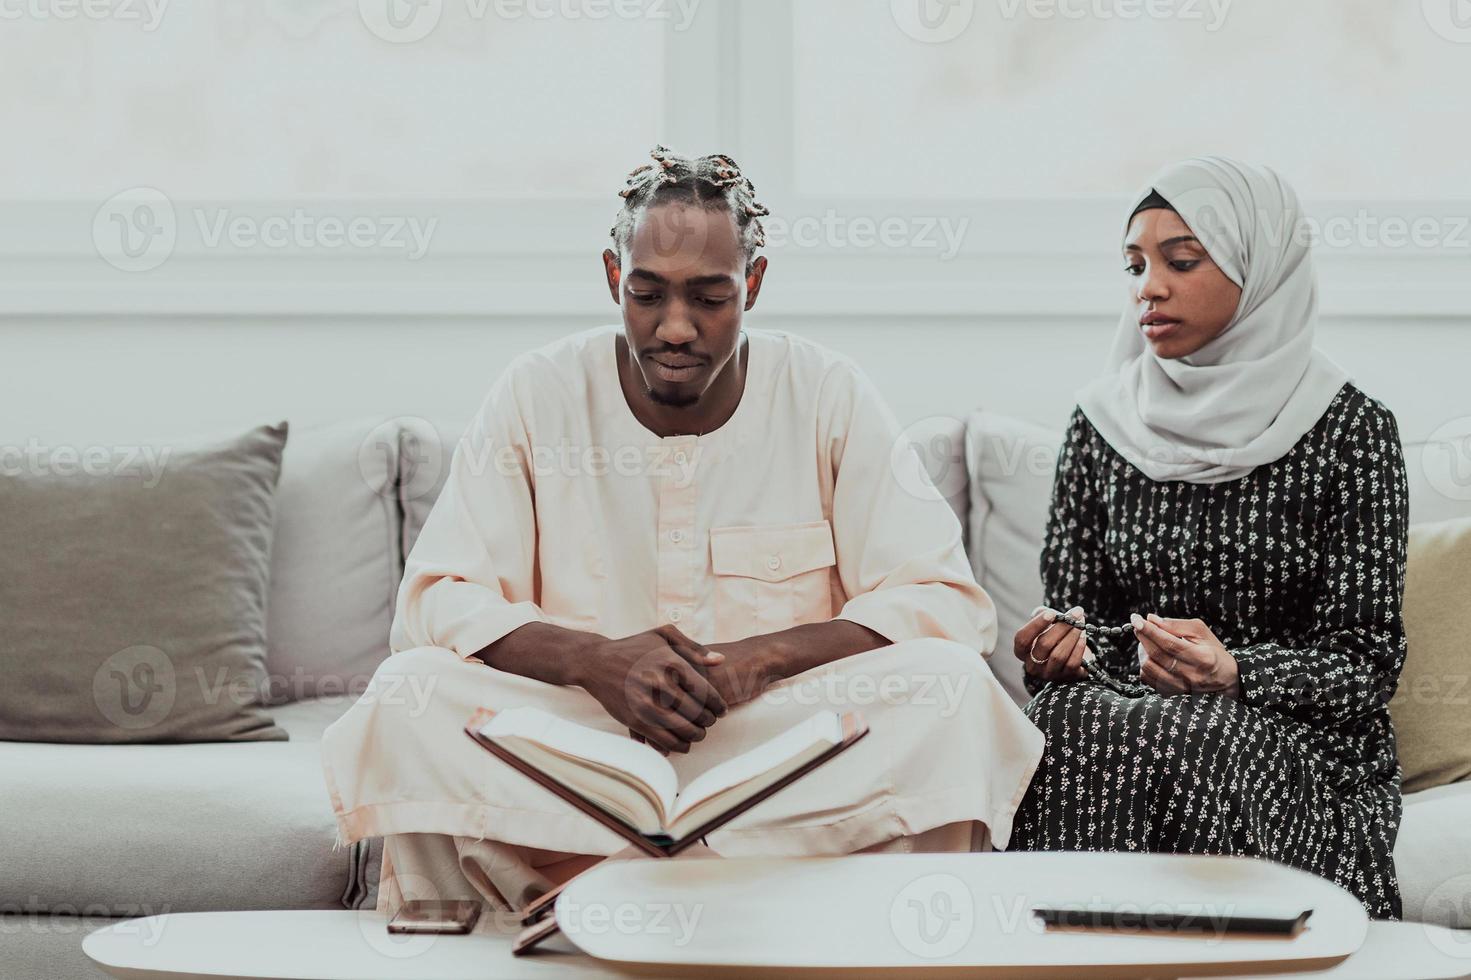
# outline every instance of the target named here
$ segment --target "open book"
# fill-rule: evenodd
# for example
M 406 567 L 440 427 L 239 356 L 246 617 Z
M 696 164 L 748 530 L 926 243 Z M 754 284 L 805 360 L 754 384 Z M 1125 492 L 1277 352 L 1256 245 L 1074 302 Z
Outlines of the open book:
M 589 814 L 612 816 L 599 821 L 632 840 L 630 831 L 659 848 L 700 837 L 847 747 L 868 731 L 860 715 L 821 711 L 785 732 L 702 773 L 681 787 L 672 764 L 655 749 L 625 736 L 585 727 L 530 706 L 501 710 L 479 709 L 466 727 L 467 734 L 502 759 Z

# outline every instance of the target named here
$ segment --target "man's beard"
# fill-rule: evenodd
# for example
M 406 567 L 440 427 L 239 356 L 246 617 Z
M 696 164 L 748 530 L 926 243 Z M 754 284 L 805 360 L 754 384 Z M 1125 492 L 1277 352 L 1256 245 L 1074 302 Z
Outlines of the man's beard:
M 646 391 L 651 401 L 662 406 L 676 408 L 688 407 L 699 401 L 700 397 L 699 393 L 685 394 L 667 394 L 647 385 L 645 385 Z

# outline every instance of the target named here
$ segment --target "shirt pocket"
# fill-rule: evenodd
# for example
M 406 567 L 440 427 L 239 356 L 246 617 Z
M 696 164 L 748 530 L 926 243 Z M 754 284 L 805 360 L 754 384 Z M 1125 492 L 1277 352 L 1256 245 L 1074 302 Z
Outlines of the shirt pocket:
M 793 524 L 712 528 L 710 532 L 714 593 L 716 642 L 730 642 L 753 635 L 771 633 L 805 623 L 824 622 L 832 617 L 831 569 L 836 562 L 831 526 L 827 520 Z

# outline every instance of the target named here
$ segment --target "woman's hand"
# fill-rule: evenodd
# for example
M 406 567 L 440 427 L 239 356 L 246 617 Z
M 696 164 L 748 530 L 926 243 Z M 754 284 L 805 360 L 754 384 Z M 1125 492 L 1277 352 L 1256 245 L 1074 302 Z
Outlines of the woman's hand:
M 1058 615 L 1056 611 L 1039 607 L 1033 618 L 1019 629 L 1014 637 L 1013 650 L 1015 656 L 1023 662 L 1025 673 L 1042 681 L 1074 681 L 1086 677 L 1086 672 L 1082 665 L 1086 646 L 1086 634 L 1080 629 L 1056 622 Z M 1085 613 L 1081 607 L 1075 607 L 1066 614 L 1079 622 L 1085 622 Z
M 1152 614 L 1146 619 L 1135 614 L 1131 618 L 1136 637 L 1145 656 L 1140 675 L 1141 682 L 1165 695 L 1221 693 L 1233 698 L 1240 698 L 1239 669 L 1236 660 L 1207 626 L 1199 619 L 1168 619 Z

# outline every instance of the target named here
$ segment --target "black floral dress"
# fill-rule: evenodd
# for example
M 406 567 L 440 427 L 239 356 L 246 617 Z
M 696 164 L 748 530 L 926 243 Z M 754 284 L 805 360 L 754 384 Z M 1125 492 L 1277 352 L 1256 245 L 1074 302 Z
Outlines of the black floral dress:
M 1042 564 L 1046 604 L 1058 610 L 1081 605 L 1092 623 L 1121 626 L 1135 613 L 1204 620 L 1239 663 L 1241 695 L 1127 696 L 1093 680 L 1042 683 L 1029 679 L 1028 715 L 1047 737 L 1046 754 L 1017 815 L 1012 848 L 1039 850 L 1108 850 L 1261 856 L 1316 873 L 1356 894 L 1373 917 L 1399 919 L 1401 906 L 1392 853 L 1403 808 L 1395 739 L 1388 709 L 1407 650 L 1401 616 L 1407 533 L 1407 486 L 1397 426 L 1393 413 L 1351 385 L 1345 385 L 1317 425 L 1284 457 L 1237 480 L 1213 485 L 1152 481 L 1120 456 L 1077 409 L 1059 461 Z M 1127 635 L 1099 642 L 1099 660 L 1110 675 L 1138 684 L 1137 643 Z

